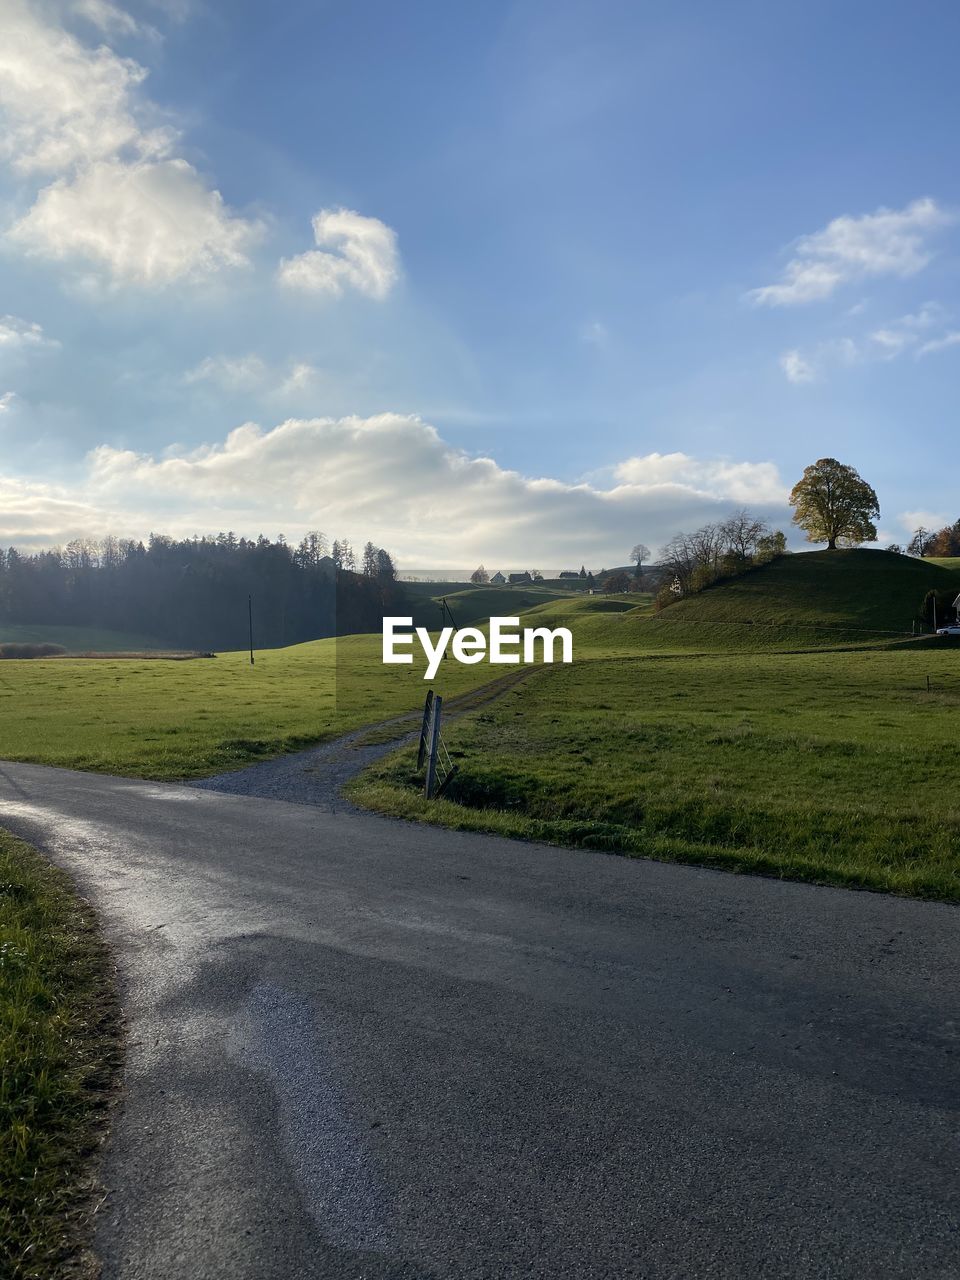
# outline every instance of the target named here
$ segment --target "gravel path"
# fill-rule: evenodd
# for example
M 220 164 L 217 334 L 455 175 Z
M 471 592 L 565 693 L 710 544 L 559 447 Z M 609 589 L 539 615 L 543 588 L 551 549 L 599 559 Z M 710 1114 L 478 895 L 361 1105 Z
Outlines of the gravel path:
M 410 731 L 408 719 L 397 725 L 397 736 L 386 741 L 363 745 L 372 731 L 386 726 L 369 726 L 322 745 L 188 784 L 198 789 L 284 801 L 323 808 L 329 812 L 356 812 L 355 807 L 341 795 L 341 788 L 370 764 L 407 743 L 416 741 L 419 730 Z
M 197 789 L 283 801 L 322 808 L 330 813 L 360 811 L 341 794 L 343 786 L 374 762 L 403 746 L 417 742 L 420 726 L 420 714 L 415 712 L 361 728 L 325 744 L 189 783 Z M 530 667 L 515 671 L 479 689 L 452 698 L 444 704 L 444 723 L 496 700 L 516 685 L 537 675 L 542 676 L 551 669 Z

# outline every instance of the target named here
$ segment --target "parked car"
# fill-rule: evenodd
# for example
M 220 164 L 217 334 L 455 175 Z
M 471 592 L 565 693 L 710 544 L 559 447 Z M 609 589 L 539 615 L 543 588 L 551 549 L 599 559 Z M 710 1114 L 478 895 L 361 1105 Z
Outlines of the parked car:
M 937 629 L 936 636 L 949 636 L 960 637 L 960 623 L 955 624 L 949 624 Z

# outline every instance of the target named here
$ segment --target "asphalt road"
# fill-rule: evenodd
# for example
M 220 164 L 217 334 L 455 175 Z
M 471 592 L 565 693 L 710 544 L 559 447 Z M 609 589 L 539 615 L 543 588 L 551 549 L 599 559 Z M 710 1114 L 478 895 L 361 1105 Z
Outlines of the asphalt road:
M 289 803 L 21 765 L 0 765 L 0 821 L 46 849 L 98 906 L 120 960 L 129 1025 L 127 1096 L 108 1155 L 98 1241 L 106 1279 L 361 1277 L 952 1277 L 960 1275 L 958 910 L 943 906 L 508 842 Z

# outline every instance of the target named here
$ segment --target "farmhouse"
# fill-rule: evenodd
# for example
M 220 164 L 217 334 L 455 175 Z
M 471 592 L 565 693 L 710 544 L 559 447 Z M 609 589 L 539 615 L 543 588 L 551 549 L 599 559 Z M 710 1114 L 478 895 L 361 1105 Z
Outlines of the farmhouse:
M 559 577 L 561 580 L 568 579 L 579 579 L 580 574 L 576 571 L 569 571 L 565 570 L 560 572 Z
M 532 582 L 532 578 L 529 572 L 522 572 L 520 573 L 511 573 L 509 576 L 509 580 L 510 584 L 524 584 Z
M 506 585 L 506 579 L 502 572 L 498 571 L 490 578 L 490 583 L 493 585 Z

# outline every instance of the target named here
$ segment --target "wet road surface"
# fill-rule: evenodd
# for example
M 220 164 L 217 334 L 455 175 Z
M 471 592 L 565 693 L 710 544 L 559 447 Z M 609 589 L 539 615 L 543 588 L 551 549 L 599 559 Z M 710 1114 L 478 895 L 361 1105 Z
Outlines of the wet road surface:
M 956 1277 L 960 1272 L 958 911 L 951 907 L 522 844 L 274 800 L 5 763 L 0 768 L 0 822 L 46 850 L 97 906 L 120 963 L 129 1035 L 125 1106 L 117 1118 L 104 1174 L 109 1192 L 97 1236 L 106 1280 L 323 1277 Z

